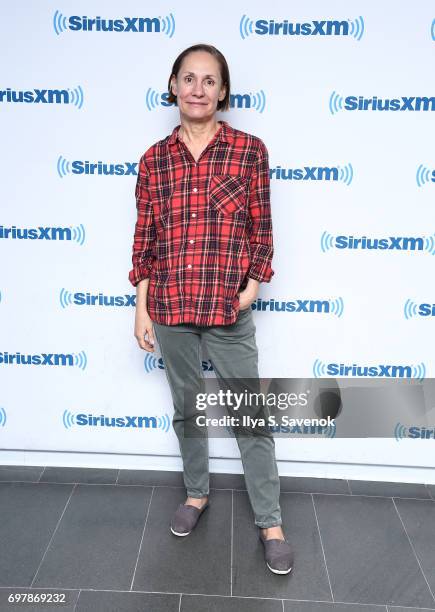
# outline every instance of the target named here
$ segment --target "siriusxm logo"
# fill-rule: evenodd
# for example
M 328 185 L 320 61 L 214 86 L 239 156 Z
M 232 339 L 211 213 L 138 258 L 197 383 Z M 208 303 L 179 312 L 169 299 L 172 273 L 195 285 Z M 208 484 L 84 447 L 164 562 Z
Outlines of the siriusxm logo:
M 92 32 L 153 33 L 162 33 L 171 38 L 174 34 L 175 30 L 175 21 L 172 13 L 164 17 L 123 17 L 115 19 L 98 16 L 94 18 L 90 18 L 86 16 L 79 16 L 75 15 L 67 17 L 60 12 L 56 10 L 53 19 L 53 27 L 56 34 L 59 35 L 63 32 L 67 31 L 78 32 Z
M 162 358 L 158 358 L 153 355 L 147 352 L 144 359 L 144 370 L 148 373 L 156 369 L 164 369 L 165 367 L 164 362 Z M 209 372 L 213 371 L 213 367 L 210 360 L 200 362 L 204 372 Z
M 397 441 L 405 438 L 414 439 L 435 439 L 435 428 L 428 428 L 424 427 L 414 426 L 407 427 L 399 423 L 396 424 L 394 431 L 395 437 Z
M 315 20 L 307 22 L 290 22 L 286 19 L 282 21 L 259 19 L 254 21 L 245 15 L 240 18 L 239 29 L 240 36 L 244 40 L 251 35 L 268 36 L 349 36 L 359 40 L 362 38 L 364 31 L 364 21 L 361 16 L 353 20 Z
M 136 303 L 136 295 L 130 294 L 125 294 L 121 296 L 106 295 L 102 293 L 94 294 L 87 292 L 78 292 L 72 293 L 63 288 L 61 288 L 59 296 L 60 304 L 62 308 L 73 305 L 84 306 L 99 306 L 122 307 L 127 307 L 131 306 L 135 307 Z
M 113 427 L 126 428 L 149 429 L 162 429 L 166 434 L 169 430 L 171 421 L 167 414 L 158 417 L 150 416 L 135 416 L 128 415 L 116 417 L 108 417 L 103 414 L 96 416 L 92 414 L 83 414 L 85 413 L 74 414 L 69 411 L 65 410 L 62 416 L 63 425 L 67 430 L 74 426 L 97 427 Z
M 7 419 L 7 414 L 4 408 L 0 406 L 0 427 L 5 427 Z
M 325 231 L 321 235 L 320 243 L 322 252 L 326 251 L 333 248 L 339 249 L 360 250 L 388 250 L 411 251 L 425 251 L 432 255 L 435 255 L 435 234 L 427 237 L 423 236 L 412 237 L 392 236 L 381 238 L 372 238 L 365 236 L 359 237 L 340 235 L 334 236 Z
M 417 169 L 416 176 L 416 180 L 418 187 L 421 187 L 428 183 L 435 183 L 435 170 L 431 170 L 422 164 L 420 164 Z
M 343 315 L 344 304 L 343 299 L 341 297 L 333 299 L 316 299 L 318 300 L 299 299 L 292 301 L 278 301 L 272 298 L 268 300 L 258 298 L 251 306 L 253 310 L 260 311 L 280 312 L 303 313 L 314 313 L 333 314 L 339 317 Z
M 283 168 L 279 165 L 270 169 L 270 179 L 296 181 L 331 181 L 342 182 L 349 186 L 353 179 L 353 168 L 350 163 L 343 167 L 338 166 L 324 167 L 308 167 L 306 166 L 302 168 Z
M 82 223 L 78 226 L 74 227 L 46 227 L 40 226 L 36 228 L 21 228 L 16 226 L 6 227 L 0 224 L 0 239 L 25 240 L 73 241 L 77 242 L 78 244 L 83 245 L 85 240 L 85 229 Z
M 87 368 L 87 357 L 85 351 L 79 353 L 57 354 L 58 353 L 48 354 L 44 353 L 32 354 L 23 354 L 20 352 L 13 353 L 5 352 L 0 352 L 0 364 L 9 365 L 19 365 L 58 366 L 77 367 L 83 370 Z
M 128 176 L 132 175 L 137 176 L 137 162 L 125 162 L 116 164 L 112 163 L 106 163 L 101 161 L 95 162 L 76 160 L 71 162 L 67 160 L 62 156 L 59 156 L 57 163 L 57 169 L 58 175 L 62 178 L 68 174 L 81 175 L 95 175 Z
M 330 438 L 334 438 L 336 434 L 336 424 L 328 426 L 315 425 L 309 426 L 304 425 L 302 426 L 297 425 L 293 426 L 281 425 L 268 426 L 269 431 L 273 433 L 282 433 L 302 435 L 321 435 Z
M 83 91 L 80 85 L 74 89 L 47 89 L 21 90 L 12 90 L 10 87 L 0 91 L 0 103 L 21 103 L 44 104 L 62 104 L 73 105 L 79 108 L 83 107 Z
M 431 317 L 435 316 L 435 304 L 427 303 L 422 303 L 418 304 L 413 301 L 409 299 L 405 301 L 404 310 L 404 315 L 407 320 L 411 318 L 419 316 L 426 317 Z
M 255 110 L 262 114 L 266 104 L 266 97 L 264 91 L 262 90 L 256 93 L 230 94 L 230 108 L 241 109 Z M 146 106 L 149 111 L 154 110 L 160 106 L 167 107 L 177 106 L 176 102 L 172 103 L 168 102 L 169 92 L 164 92 L 160 94 L 155 90 L 149 87 L 146 93 Z
M 388 364 L 366 365 L 338 363 L 325 363 L 318 359 L 316 359 L 313 365 L 313 375 L 316 379 L 328 376 L 341 377 L 358 377 L 413 378 L 421 381 L 425 378 L 426 368 L 424 363 L 413 365 L 396 365 Z
M 399 98 L 380 98 L 376 96 L 369 98 L 362 96 L 348 96 L 344 98 L 333 90 L 329 100 L 329 110 L 333 115 L 342 110 L 353 111 L 435 111 L 435 97 L 415 97 L 403 96 Z

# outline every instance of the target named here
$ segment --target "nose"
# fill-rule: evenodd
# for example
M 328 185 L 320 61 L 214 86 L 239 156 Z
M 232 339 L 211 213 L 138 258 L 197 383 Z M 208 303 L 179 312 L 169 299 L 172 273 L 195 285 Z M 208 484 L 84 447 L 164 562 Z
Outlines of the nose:
M 197 81 L 193 88 L 193 92 L 192 90 L 193 95 L 198 96 L 202 96 L 204 95 L 202 82 L 201 81 Z

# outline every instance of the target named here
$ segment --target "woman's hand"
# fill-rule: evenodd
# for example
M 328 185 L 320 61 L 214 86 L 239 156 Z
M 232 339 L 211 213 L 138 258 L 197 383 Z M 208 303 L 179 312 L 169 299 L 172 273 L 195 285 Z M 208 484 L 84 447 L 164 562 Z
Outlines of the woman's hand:
M 148 291 L 149 279 L 148 277 L 138 282 L 136 289 L 136 304 L 135 325 L 134 334 L 140 347 L 145 350 L 150 352 L 154 352 L 154 345 L 155 343 L 153 325 L 147 309 L 147 297 Z M 148 334 L 148 340 L 145 339 L 145 334 Z
M 154 352 L 155 348 L 154 349 L 155 341 L 152 320 L 145 309 L 136 307 L 135 324 L 134 336 L 135 336 L 140 347 L 141 348 L 149 352 Z M 148 339 L 145 339 L 145 334 L 148 334 Z
M 239 298 L 240 310 L 248 309 L 251 305 L 256 299 L 258 294 L 259 286 L 259 282 L 253 279 L 249 278 L 248 283 L 245 289 L 238 294 Z

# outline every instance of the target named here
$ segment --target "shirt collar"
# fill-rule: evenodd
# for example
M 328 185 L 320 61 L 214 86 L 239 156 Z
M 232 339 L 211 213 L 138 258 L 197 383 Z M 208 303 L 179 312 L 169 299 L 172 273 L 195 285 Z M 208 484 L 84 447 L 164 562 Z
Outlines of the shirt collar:
M 225 142 L 229 144 L 232 144 L 234 137 L 234 131 L 232 127 L 226 121 L 220 120 L 221 127 L 218 131 L 215 136 L 217 141 Z M 178 140 L 178 134 L 181 124 L 178 124 L 173 130 L 169 137 L 168 144 L 175 144 Z

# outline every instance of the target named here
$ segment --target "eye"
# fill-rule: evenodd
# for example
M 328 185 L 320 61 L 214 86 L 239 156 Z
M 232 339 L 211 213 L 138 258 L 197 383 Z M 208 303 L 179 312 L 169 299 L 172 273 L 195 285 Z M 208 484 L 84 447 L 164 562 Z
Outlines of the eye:
M 184 78 L 186 79 L 185 80 L 191 79 L 193 77 L 188 76 Z
M 214 85 L 214 81 L 211 79 L 209 79 L 208 82 L 209 84 Z

